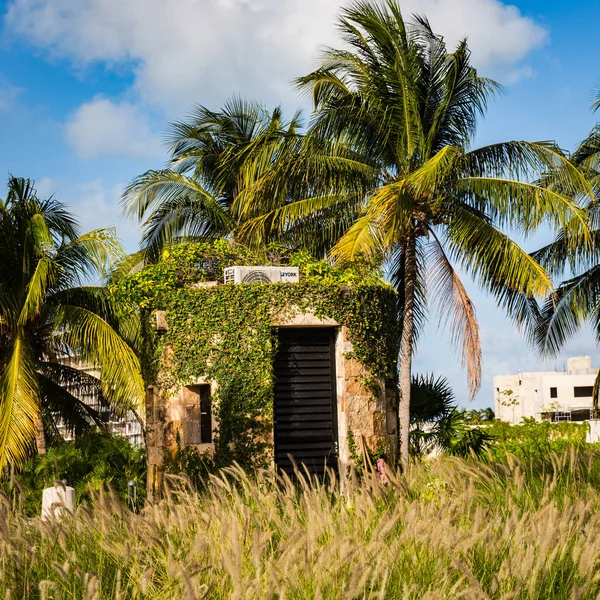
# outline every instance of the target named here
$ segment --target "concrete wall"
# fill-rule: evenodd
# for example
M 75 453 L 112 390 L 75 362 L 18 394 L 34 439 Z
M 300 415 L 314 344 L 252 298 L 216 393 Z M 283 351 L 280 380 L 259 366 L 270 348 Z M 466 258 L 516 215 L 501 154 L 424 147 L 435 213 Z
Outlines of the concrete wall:
M 600 443 L 600 420 L 590 420 L 589 425 L 589 429 L 586 435 L 586 441 L 589 443 Z

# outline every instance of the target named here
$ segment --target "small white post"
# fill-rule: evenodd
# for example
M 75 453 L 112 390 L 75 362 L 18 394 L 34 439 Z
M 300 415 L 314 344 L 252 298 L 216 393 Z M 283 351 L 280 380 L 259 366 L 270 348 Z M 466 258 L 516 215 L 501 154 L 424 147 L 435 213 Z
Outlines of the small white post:
M 595 419 L 594 419 L 589 421 L 589 429 L 586 435 L 586 441 L 589 443 L 596 443 L 600 442 L 600 421 Z
M 55 482 L 55 486 L 43 489 L 42 500 L 42 509 L 41 516 L 43 520 L 47 521 L 61 517 L 65 514 L 72 514 L 74 510 L 75 502 L 74 488 L 69 486 L 62 482 Z

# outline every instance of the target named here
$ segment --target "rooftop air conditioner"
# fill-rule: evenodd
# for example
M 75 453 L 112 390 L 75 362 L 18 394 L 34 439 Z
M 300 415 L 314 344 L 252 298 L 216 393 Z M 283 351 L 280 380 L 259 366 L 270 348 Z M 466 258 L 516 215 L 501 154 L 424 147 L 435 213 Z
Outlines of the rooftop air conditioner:
M 249 266 L 235 266 L 224 269 L 224 284 L 231 283 L 237 284 L 246 283 L 295 283 L 299 282 L 299 267 Z

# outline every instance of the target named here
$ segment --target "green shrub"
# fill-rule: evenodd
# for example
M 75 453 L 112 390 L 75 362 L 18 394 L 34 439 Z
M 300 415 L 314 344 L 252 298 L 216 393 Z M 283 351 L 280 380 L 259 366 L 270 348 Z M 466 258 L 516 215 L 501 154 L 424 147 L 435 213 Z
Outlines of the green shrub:
M 12 473 L 0 480 L 0 490 L 10 498 L 22 504 L 21 509 L 25 515 L 31 516 L 39 514 L 43 489 L 65 479 L 75 490 L 77 503 L 88 503 L 92 492 L 109 485 L 121 500 L 127 500 L 127 486 L 131 479 L 137 483 L 137 505 L 142 506 L 145 500 L 146 488 L 146 470 L 145 449 L 131 445 L 128 440 L 122 437 L 102 434 L 79 435 L 76 440 L 62 443 L 55 447 L 49 448 L 45 455 L 36 455 L 20 471 Z
M 497 420 L 487 427 L 486 432 L 496 441 L 490 447 L 493 456 L 497 459 L 502 459 L 508 453 L 520 457 L 534 460 L 548 455 L 553 452 L 562 452 L 567 451 L 572 447 L 580 448 L 586 446 L 586 434 L 588 430 L 587 423 L 564 422 L 562 423 L 538 422 L 533 419 L 523 419 L 522 423 L 515 426 L 505 422 Z

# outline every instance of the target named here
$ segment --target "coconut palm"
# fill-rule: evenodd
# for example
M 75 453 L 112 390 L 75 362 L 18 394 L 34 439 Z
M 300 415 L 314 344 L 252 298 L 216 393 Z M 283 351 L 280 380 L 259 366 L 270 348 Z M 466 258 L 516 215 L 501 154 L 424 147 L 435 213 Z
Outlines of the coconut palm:
M 463 413 L 464 418 L 466 423 L 470 425 L 480 425 L 494 421 L 495 417 L 495 414 L 492 408 L 488 407 L 487 408 L 478 410 L 476 409 L 469 410 L 465 410 Z
M 61 203 L 53 199 L 42 200 L 37 197 L 32 180 L 9 177 L 7 197 L 0 204 L 0 471 L 8 465 L 21 465 L 36 447 L 42 453 L 45 449 L 45 432 L 52 432 L 59 418 L 69 427 L 81 430 L 100 422 L 98 413 L 80 400 L 77 396 L 95 394 L 100 402 L 110 403 L 115 410 L 122 413 L 131 408 L 142 398 L 143 388 L 137 357 L 119 334 L 112 304 L 105 288 L 85 284 L 93 278 L 104 274 L 121 252 L 113 229 L 100 229 L 80 236 L 77 223 Z M 75 368 L 70 364 L 73 358 L 98 367 L 99 379 Z
M 240 220 L 232 209 L 236 196 L 247 184 L 246 180 L 253 181 L 275 160 L 282 144 L 295 137 L 301 118 L 297 113 L 289 122 L 284 121 L 280 107 L 269 111 L 259 103 L 238 98 L 226 102 L 220 111 L 213 111 L 200 105 L 195 108 L 187 121 L 175 123 L 172 127 L 169 138 L 171 156 L 170 167 L 162 170 L 151 170 L 136 178 L 127 188 L 122 197 L 122 205 L 125 213 L 143 222 L 142 246 L 150 259 L 155 259 L 163 246 L 182 239 L 230 236 Z M 245 167 L 242 175 L 241 164 Z
M 312 93 L 315 114 L 309 128 L 286 161 L 283 156 L 258 182 L 240 192 L 233 207 L 243 220 L 237 237 L 256 243 L 320 215 L 339 218 L 343 234 L 330 253 L 336 261 L 383 257 L 401 298 L 402 328 L 400 359 L 400 414 L 401 458 L 407 461 L 412 353 L 428 302 L 437 306 L 441 320 L 448 323 L 452 342 L 460 348 L 473 396 L 481 380 L 479 332 L 474 307 L 461 281 L 457 267 L 472 277 L 521 323 L 529 313 L 529 300 L 552 289 L 549 274 L 503 231 L 509 227 L 525 235 L 543 223 L 568 228 L 577 239 L 586 239 L 586 216 L 572 196 L 573 191 L 589 192 L 589 184 L 553 143 L 512 141 L 471 149 L 478 118 L 485 113 L 488 99 L 499 88 L 494 82 L 479 76 L 470 63 L 470 54 L 465 39 L 449 54 L 442 38 L 434 34 L 425 18 L 417 17 L 406 24 L 396 1 L 388 0 L 382 5 L 359 0 L 343 10 L 337 24 L 347 47 L 326 50 L 321 68 L 298 80 L 299 87 Z M 531 183 L 531 178 L 542 172 L 570 193 L 563 193 Z M 283 181 L 289 193 L 276 193 Z
M 433 374 L 413 376 L 411 382 L 410 451 L 413 456 L 422 456 L 439 452 L 456 456 L 482 455 L 492 438 L 482 429 L 474 426 L 481 424 L 468 419 L 465 412 L 457 408 L 454 393 L 447 379 L 441 376 L 436 378 Z
M 548 296 L 539 316 L 537 326 L 530 334 L 542 356 L 555 356 L 569 339 L 573 337 L 586 322 L 592 325 L 597 341 L 600 342 L 600 207 L 597 200 L 600 195 L 600 124 L 597 124 L 571 155 L 572 162 L 578 166 L 588 179 L 593 190 L 593 199 L 587 206 L 591 229 L 591 244 L 573 242 L 573 234 L 568 230 L 561 229 L 553 242 L 533 253 L 534 257 L 554 275 L 559 278 L 569 272 L 570 277 Z M 600 373 L 594 387 L 594 406 L 597 416 L 600 385 Z M 600 106 L 600 98 L 591 106 L 595 112 Z M 555 182 L 549 182 L 550 187 L 557 187 Z

